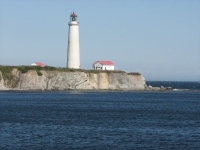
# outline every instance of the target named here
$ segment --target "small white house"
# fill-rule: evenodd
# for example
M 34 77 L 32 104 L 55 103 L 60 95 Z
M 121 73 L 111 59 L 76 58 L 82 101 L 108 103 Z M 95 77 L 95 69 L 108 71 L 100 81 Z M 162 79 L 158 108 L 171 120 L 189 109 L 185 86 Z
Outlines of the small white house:
M 45 67 L 46 65 L 41 62 L 35 62 L 30 65 L 32 66 L 36 66 Z
M 114 70 L 114 63 L 108 60 L 98 60 L 100 61 L 95 61 L 93 64 L 93 69 L 98 70 Z

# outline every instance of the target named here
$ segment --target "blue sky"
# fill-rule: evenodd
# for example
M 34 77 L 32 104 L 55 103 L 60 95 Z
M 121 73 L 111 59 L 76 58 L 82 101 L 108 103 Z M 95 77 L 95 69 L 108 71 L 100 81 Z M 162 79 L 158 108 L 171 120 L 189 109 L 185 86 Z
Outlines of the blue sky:
M 96 60 L 112 60 L 115 64 L 115 68 L 121 70 L 128 72 L 139 72 L 143 74 L 146 80 L 163 81 L 200 81 L 200 0 L 141 0 L 82 0 L 24 0 L 0 0 L 0 64 L 5 65 L 28 65 L 36 61 L 40 61 L 50 66 L 65 67 L 67 59 L 68 25 L 70 12 L 74 12 L 78 15 L 80 38 L 81 68 L 86 69 L 92 68 L 92 63 Z

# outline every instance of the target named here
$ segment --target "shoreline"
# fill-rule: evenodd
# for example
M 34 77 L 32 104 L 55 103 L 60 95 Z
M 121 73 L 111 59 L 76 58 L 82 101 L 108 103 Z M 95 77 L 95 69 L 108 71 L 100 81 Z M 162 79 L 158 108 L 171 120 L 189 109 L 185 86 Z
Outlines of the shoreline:
M 15 90 L 11 89 L 7 89 L 5 90 L 0 90 L 0 92 L 80 92 L 78 91 L 83 92 L 192 92 L 197 91 L 195 92 L 200 92 L 200 89 L 180 89 L 164 90 L 147 90 L 149 89 L 145 90 L 126 90 L 122 89 L 122 90 L 117 89 L 115 90 L 111 89 L 107 90 L 108 89 L 104 90 L 106 89 L 102 90 L 104 89 L 79 89 L 63 90 L 38 90 L 40 89 L 36 90 L 21 90 L 17 89 Z

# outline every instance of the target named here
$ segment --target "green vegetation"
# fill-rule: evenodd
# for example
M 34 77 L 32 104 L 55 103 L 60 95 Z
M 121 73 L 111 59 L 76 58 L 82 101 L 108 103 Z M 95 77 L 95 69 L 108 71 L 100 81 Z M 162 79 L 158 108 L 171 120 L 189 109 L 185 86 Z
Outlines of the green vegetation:
M 118 70 L 86 70 L 80 69 L 80 71 L 87 73 L 126 73 L 124 71 Z
M 12 72 L 13 68 L 10 66 L 0 66 L 0 70 L 2 73 L 3 78 L 4 80 L 9 79 L 7 80 L 12 80 L 14 77 L 11 72 Z
M 36 73 L 37 71 L 38 76 L 42 76 L 43 74 L 39 71 L 37 69 Z
M 2 75 L 5 81 L 6 79 L 8 80 L 12 80 L 14 77 L 11 72 L 12 72 L 13 68 L 14 70 L 15 68 L 23 73 L 26 73 L 30 70 L 36 70 L 37 74 L 40 76 L 42 76 L 42 73 L 39 71 L 43 70 L 47 70 L 49 71 L 56 70 L 56 68 L 54 67 L 47 66 L 47 67 L 31 66 L 1 66 L 0 64 L 0 70 L 2 73 Z
M 47 71 L 51 71 L 68 72 L 77 72 L 94 73 L 125 73 L 124 71 L 118 70 L 112 70 L 114 71 L 108 70 L 95 70 L 91 69 L 93 70 L 78 69 L 62 68 L 59 67 L 59 68 L 54 67 L 50 66 L 41 67 L 39 66 L 1 66 L 0 64 L 0 70 L 2 73 L 3 79 L 6 80 L 6 79 L 8 80 L 12 80 L 14 77 L 11 72 L 12 72 L 12 70 L 16 68 L 18 70 L 22 72 L 20 73 L 26 73 L 30 70 L 36 70 L 36 71 L 38 75 L 38 76 L 42 76 L 43 74 L 41 72 L 42 70 Z M 133 73 L 138 75 L 140 73 Z
M 18 80 L 12 73 L 13 67 L 9 66 L 0 66 L 0 70 L 2 74 L 3 78 L 6 82 L 8 87 L 11 87 L 12 88 L 16 86 L 18 82 Z
M 138 72 L 129 72 L 131 73 L 126 73 L 129 75 L 142 75 Z
M 40 73 L 38 75 L 42 73 L 40 72 L 41 70 L 52 71 L 57 69 L 54 67 L 48 66 L 44 67 L 36 66 L 13 66 L 13 68 L 15 68 L 22 72 L 22 73 L 26 73 L 30 70 L 35 70 L 38 72 L 36 73 Z

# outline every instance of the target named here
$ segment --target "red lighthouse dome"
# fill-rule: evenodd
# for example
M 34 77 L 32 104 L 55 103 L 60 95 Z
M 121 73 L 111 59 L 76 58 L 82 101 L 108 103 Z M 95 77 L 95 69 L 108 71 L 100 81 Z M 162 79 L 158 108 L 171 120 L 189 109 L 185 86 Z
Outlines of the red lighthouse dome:
M 77 21 L 77 16 L 74 12 L 72 13 L 71 13 L 70 17 L 71 19 L 69 20 L 73 21 Z

